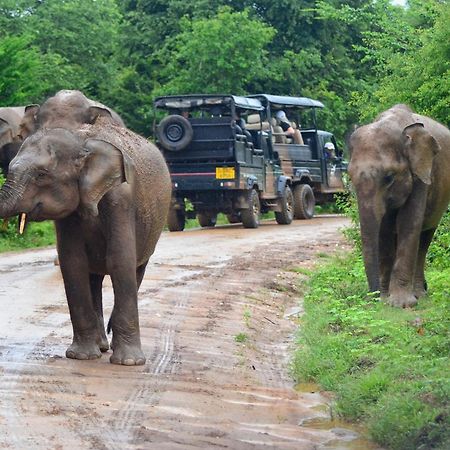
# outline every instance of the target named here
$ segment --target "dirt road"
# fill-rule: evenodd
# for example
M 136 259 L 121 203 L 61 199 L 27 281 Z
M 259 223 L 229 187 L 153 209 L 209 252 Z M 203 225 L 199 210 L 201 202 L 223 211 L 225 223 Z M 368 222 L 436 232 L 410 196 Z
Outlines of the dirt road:
M 245 230 L 238 225 L 163 235 L 148 268 L 140 293 L 141 336 L 148 363 L 140 367 L 122 367 L 109 364 L 109 353 L 95 361 L 75 361 L 64 358 L 72 333 L 59 268 L 53 265 L 54 249 L 2 255 L 0 261 L 0 448 L 23 449 L 166 449 L 215 448 L 248 449 L 267 447 L 277 449 L 370 448 L 355 433 L 328 421 L 327 400 L 312 387 L 296 391 L 288 374 L 289 349 L 293 342 L 298 312 L 298 293 L 294 284 L 297 276 L 288 268 L 311 265 L 320 252 L 333 251 L 342 240 L 337 230 L 347 222 L 338 217 L 324 217 L 283 226 L 265 222 L 258 230 Z M 112 291 L 109 284 L 105 289 L 105 309 L 108 316 L 112 305 Z

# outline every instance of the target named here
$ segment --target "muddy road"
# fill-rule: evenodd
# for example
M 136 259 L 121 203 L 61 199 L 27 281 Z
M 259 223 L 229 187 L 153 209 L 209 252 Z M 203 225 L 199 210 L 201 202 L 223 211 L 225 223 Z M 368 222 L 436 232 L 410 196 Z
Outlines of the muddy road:
M 59 268 L 53 265 L 55 249 L 0 255 L 0 448 L 15 449 L 165 449 L 215 448 L 248 449 L 267 447 L 278 449 L 369 448 L 354 431 L 329 421 L 328 400 L 311 386 L 296 391 L 288 373 L 289 357 L 297 324 L 299 293 L 294 283 L 298 277 L 288 268 L 312 265 L 320 252 L 331 252 L 343 242 L 338 229 L 347 224 L 344 218 L 330 216 L 281 226 L 269 221 L 256 230 L 245 230 L 238 225 L 175 233 L 164 233 L 149 266 L 139 294 L 142 344 L 148 363 L 139 367 L 122 367 L 109 364 L 109 352 L 97 361 L 73 361 L 64 357 L 72 332 Z M 109 315 L 112 305 L 112 290 L 109 283 L 104 290 L 105 316 Z

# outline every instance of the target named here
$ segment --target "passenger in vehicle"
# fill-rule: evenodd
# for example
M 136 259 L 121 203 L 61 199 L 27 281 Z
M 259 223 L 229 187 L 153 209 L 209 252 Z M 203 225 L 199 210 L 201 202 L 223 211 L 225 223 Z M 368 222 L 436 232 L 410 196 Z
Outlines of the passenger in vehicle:
M 279 110 L 276 114 L 277 123 L 278 123 L 287 137 L 292 138 L 294 137 L 295 132 L 290 123 L 284 111 L 283 110 Z
M 191 117 L 191 116 L 188 110 L 182 110 L 181 113 L 182 116 L 187 119 Z
M 336 157 L 335 147 L 333 143 L 331 142 L 326 142 L 324 146 L 324 155 L 325 159 L 334 160 Z
M 246 129 L 246 124 L 245 120 L 241 117 L 241 112 L 236 110 L 234 118 L 234 125 L 236 129 L 236 133 L 238 134 L 245 135 L 247 138 L 248 142 L 252 142 L 252 136 L 250 132 Z

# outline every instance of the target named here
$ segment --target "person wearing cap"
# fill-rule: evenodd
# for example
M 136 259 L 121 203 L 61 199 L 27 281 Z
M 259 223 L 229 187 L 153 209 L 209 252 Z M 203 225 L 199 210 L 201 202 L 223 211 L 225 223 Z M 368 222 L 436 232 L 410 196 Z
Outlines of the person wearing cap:
M 276 116 L 275 116 L 279 125 L 280 126 L 287 137 L 293 138 L 295 134 L 295 131 L 291 125 L 284 111 L 283 110 L 279 110 L 278 112 L 277 110 Z
M 326 142 L 324 146 L 324 155 L 326 159 L 330 159 L 331 160 L 335 159 L 336 156 L 335 151 L 335 147 L 333 143 L 331 142 Z

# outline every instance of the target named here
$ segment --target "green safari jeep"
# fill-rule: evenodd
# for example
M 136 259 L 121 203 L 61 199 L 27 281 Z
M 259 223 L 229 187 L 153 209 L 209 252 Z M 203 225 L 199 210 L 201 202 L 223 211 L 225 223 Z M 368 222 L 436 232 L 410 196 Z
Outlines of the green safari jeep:
M 156 111 L 165 116 L 160 120 L 155 130 L 157 144 L 165 156 L 171 174 L 173 189 L 172 202 L 168 218 L 169 231 L 180 231 L 184 229 L 186 218 L 197 217 L 202 227 L 215 226 L 218 212 L 225 213 L 230 223 L 242 222 L 245 228 L 258 228 L 261 212 L 274 211 L 278 224 L 289 224 L 295 218 L 310 219 L 314 214 L 315 193 L 321 201 L 328 195 L 344 188 L 337 181 L 341 173 L 337 147 L 332 134 L 318 131 L 315 125 L 300 131 L 306 142 L 299 144 L 286 137 L 284 141 L 273 116 L 284 107 L 289 118 L 298 112 L 311 112 L 315 124 L 315 109 L 324 106 L 319 102 L 305 98 L 279 97 L 264 95 L 245 97 L 226 94 L 211 95 L 186 95 L 157 97 L 154 103 Z M 335 156 L 326 162 L 323 148 L 331 143 L 335 147 Z M 274 103 L 275 99 L 284 99 L 285 103 Z

